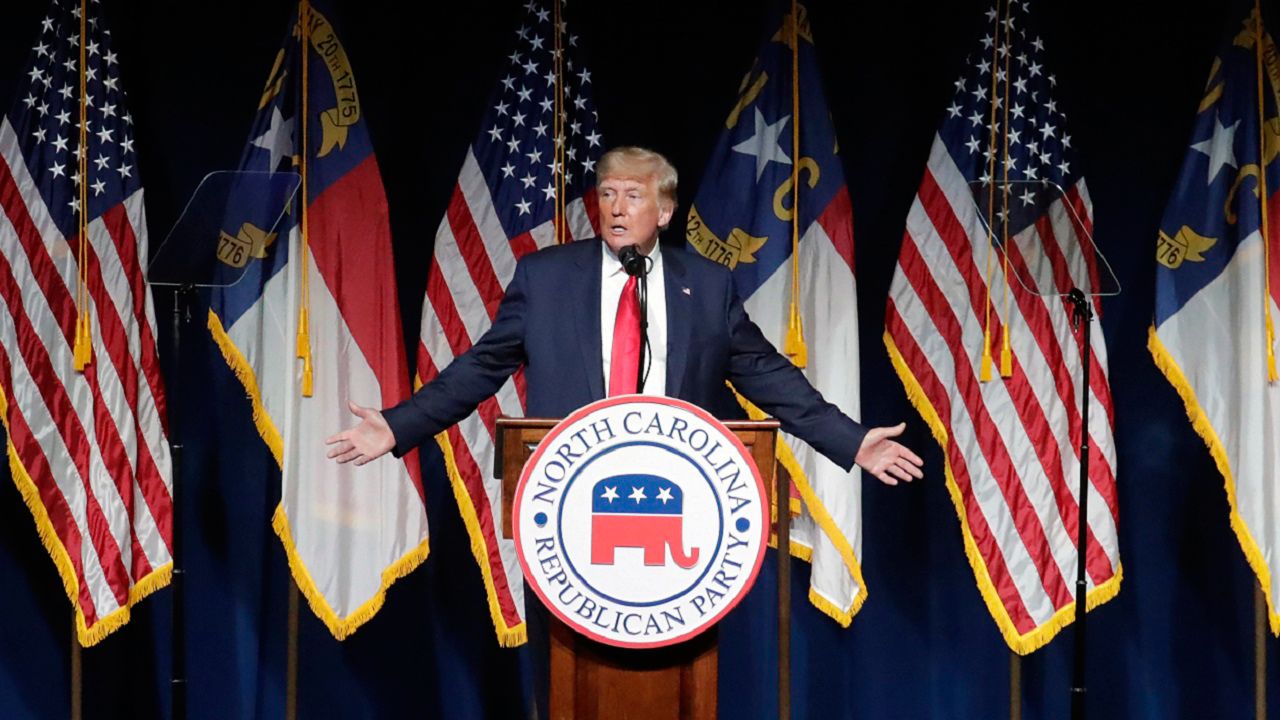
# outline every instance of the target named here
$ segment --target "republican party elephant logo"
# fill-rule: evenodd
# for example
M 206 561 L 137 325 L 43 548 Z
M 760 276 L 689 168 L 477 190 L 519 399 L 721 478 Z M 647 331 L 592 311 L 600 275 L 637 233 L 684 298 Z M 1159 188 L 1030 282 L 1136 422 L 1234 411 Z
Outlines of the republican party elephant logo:
M 683 544 L 683 491 L 676 484 L 662 477 L 646 474 L 625 474 L 606 478 L 597 482 L 593 488 L 591 562 L 596 565 L 613 565 L 616 548 L 643 548 L 645 566 L 661 566 L 666 564 L 666 549 L 670 548 L 672 560 L 681 568 L 688 569 L 694 566 L 699 556 L 699 548 L 693 548 L 686 554 Z

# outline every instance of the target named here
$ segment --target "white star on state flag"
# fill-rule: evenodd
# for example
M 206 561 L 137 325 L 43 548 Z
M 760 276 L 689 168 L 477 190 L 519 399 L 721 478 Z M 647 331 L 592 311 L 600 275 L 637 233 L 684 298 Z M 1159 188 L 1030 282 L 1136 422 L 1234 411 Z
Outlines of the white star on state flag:
M 1210 138 L 1191 145 L 1191 149 L 1196 150 L 1208 156 L 1207 184 L 1211 184 L 1224 166 L 1238 167 L 1234 152 L 1234 134 L 1238 127 L 1239 119 L 1229 127 L 1222 125 L 1220 118 L 1215 117 L 1213 134 Z
M 790 119 L 790 115 L 786 115 L 773 124 L 767 123 L 758 107 L 754 111 L 755 128 L 752 136 L 732 147 L 733 151 L 756 157 L 757 182 L 759 181 L 768 162 L 773 161 L 788 165 L 792 162 L 778 142 L 786 124 Z
M 293 134 L 294 122 L 292 118 L 285 121 L 278 107 L 273 107 L 269 128 L 260 136 L 251 141 L 252 145 L 266 150 L 270 153 L 269 169 L 273 170 L 277 168 L 281 159 L 293 155 Z

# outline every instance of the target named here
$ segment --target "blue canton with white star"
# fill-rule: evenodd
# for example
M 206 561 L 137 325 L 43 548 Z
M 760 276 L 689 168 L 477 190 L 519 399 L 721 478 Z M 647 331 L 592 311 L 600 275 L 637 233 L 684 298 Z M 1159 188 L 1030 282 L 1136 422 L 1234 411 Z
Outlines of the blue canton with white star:
M 507 70 L 492 95 L 479 135 L 471 146 L 492 197 L 495 210 L 508 237 L 515 237 L 553 219 L 555 208 L 556 149 L 553 142 L 556 98 L 556 58 L 560 54 L 564 105 L 561 109 L 566 161 L 564 171 L 569 202 L 594 188 L 596 163 L 603 151 L 597 115 L 589 94 L 593 75 L 575 56 L 579 38 L 569 32 L 563 19 L 556 29 L 550 4 L 533 1 L 526 3 L 526 19 L 516 34 L 515 48 L 508 58 Z M 557 30 L 562 40 L 560 51 L 554 46 Z
M 1179 248 L 1187 256 L 1173 268 L 1157 263 L 1155 322 L 1158 327 L 1226 269 L 1241 242 L 1261 228 L 1258 173 L 1260 158 L 1256 56 L 1253 41 L 1252 3 L 1236 3 L 1231 24 L 1208 81 L 1197 115 L 1180 174 L 1162 220 L 1157 256 L 1174 251 L 1174 245 L 1187 237 L 1184 229 L 1214 242 L 1208 248 Z M 1263 78 L 1263 109 L 1269 124 L 1276 122 L 1275 88 L 1268 77 Z M 1273 198 L 1280 185 L 1280 170 L 1272 158 L 1266 169 L 1267 194 Z M 1273 237 L 1278 219 L 1274 212 L 1269 217 Z
M 954 82 L 955 92 L 938 132 L 960 173 L 967 179 L 983 215 L 993 180 L 998 191 L 993 203 L 996 214 L 1001 215 L 1006 178 L 1009 184 L 1009 235 L 1014 236 L 1041 217 L 1049 205 L 1058 200 L 1080 179 L 1080 170 L 1074 158 L 1071 136 L 1066 129 L 1066 116 L 1053 95 L 1058 78 L 1047 69 L 1045 47 L 1030 11 L 1030 0 L 1010 0 L 1007 12 L 998 17 L 994 7 L 987 12 L 988 28 L 975 51 L 967 57 L 965 72 Z
M 80 177 L 80 100 L 81 10 L 78 2 L 54 2 L 43 20 L 25 72 L 27 80 L 19 84 L 18 98 L 8 112 L 8 120 L 15 129 L 26 163 L 58 229 L 66 238 L 78 234 L 80 185 L 87 182 L 88 220 L 95 219 L 141 187 L 134 146 L 133 122 L 125 107 L 125 92 L 121 86 L 118 57 L 111 47 L 110 33 L 101 17 L 99 0 L 87 3 L 85 47 L 85 98 L 87 113 L 87 176 Z
M 739 101 L 713 151 L 693 205 L 706 228 L 723 242 L 739 231 L 764 241 L 747 261 L 739 260 L 732 269 L 739 296 L 747 299 L 792 256 L 792 193 L 787 186 L 795 164 L 793 114 L 792 51 L 788 41 L 789 21 L 775 14 L 754 64 L 741 85 Z M 816 52 L 803 11 L 799 41 L 800 155 L 799 228 L 802 235 L 846 185 L 830 113 L 826 103 Z

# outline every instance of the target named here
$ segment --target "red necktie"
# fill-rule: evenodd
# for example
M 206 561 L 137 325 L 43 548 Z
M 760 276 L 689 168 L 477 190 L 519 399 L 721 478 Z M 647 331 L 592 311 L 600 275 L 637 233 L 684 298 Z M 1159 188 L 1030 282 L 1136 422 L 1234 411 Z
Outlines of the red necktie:
M 638 278 L 630 276 L 625 284 L 619 299 L 613 338 L 608 395 L 611 396 L 636 393 L 641 341 L 638 297 L 636 291 Z

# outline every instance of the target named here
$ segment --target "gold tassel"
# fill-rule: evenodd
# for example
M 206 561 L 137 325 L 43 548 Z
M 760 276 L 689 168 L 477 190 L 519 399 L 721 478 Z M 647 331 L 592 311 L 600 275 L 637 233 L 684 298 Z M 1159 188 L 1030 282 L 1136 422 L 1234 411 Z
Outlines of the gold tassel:
M 1007 325 L 1002 327 L 1002 344 L 1000 360 L 1000 373 L 1002 377 L 1007 378 L 1012 377 L 1012 358 L 1009 329 Z
M 990 349 L 990 345 L 989 330 L 984 330 L 983 346 L 983 350 L 980 363 L 980 382 L 989 382 L 992 378 L 992 359 Z
M 92 336 L 89 316 L 86 307 L 77 318 L 75 338 L 73 349 L 74 370 L 81 373 L 92 360 Z
M 801 318 L 797 308 L 793 306 L 790 318 L 788 331 L 784 343 L 784 354 L 790 358 L 793 364 L 802 369 L 807 367 L 807 346 L 804 338 Z
M 302 393 L 303 397 L 311 397 L 313 393 L 313 378 L 312 357 L 309 333 L 309 317 L 305 306 L 300 309 L 299 316 L 299 326 L 296 338 L 296 356 L 303 360 Z
M 1275 383 L 1280 380 L 1280 374 L 1277 373 L 1277 365 L 1275 351 L 1275 334 L 1273 325 L 1269 314 L 1267 320 L 1266 334 L 1268 371 L 1268 382 Z

